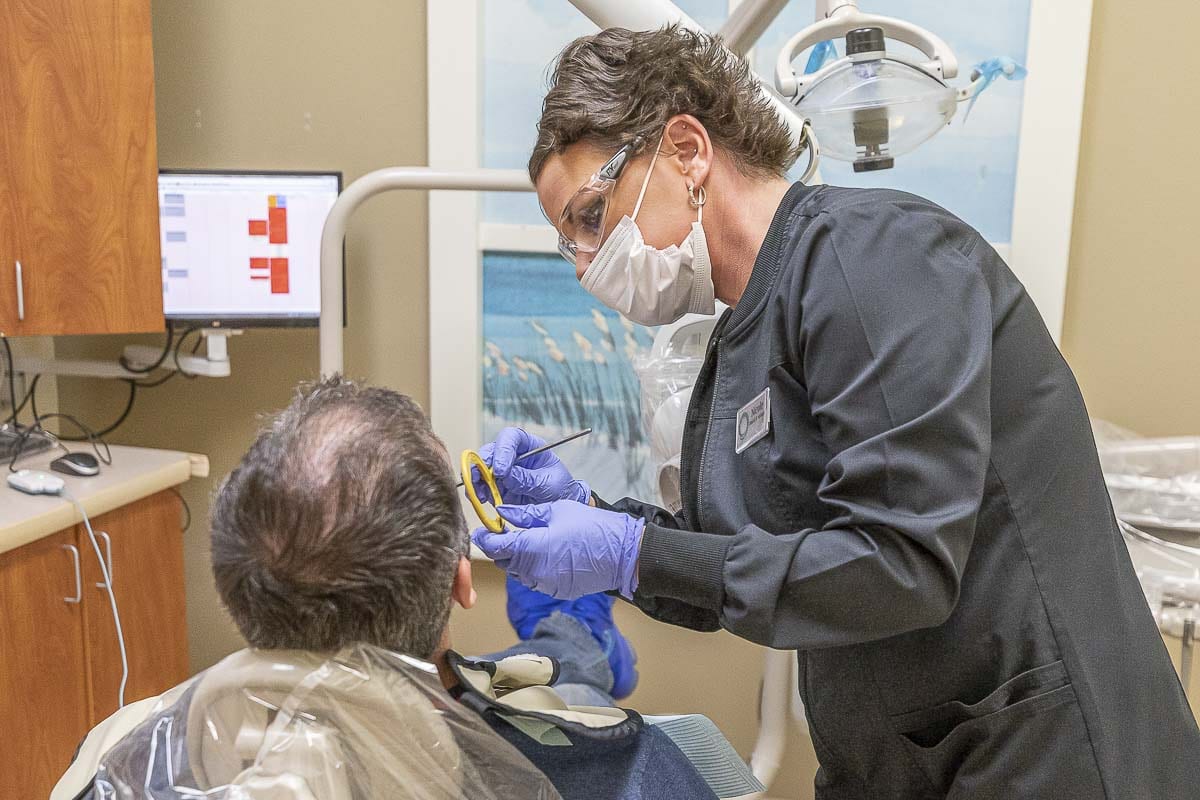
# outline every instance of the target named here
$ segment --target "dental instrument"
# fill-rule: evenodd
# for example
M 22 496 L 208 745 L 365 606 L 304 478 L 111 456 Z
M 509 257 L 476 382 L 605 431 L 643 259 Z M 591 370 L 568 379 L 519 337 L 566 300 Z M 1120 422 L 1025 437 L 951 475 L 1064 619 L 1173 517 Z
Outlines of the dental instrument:
M 527 459 L 548 451 L 575 440 L 591 434 L 594 430 L 589 427 L 571 434 L 563 438 L 528 451 L 524 453 L 517 458 L 515 463 L 519 463 Z M 456 488 L 463 487 L 464 483 L 461 479 Z
M 461 479 L 455 488 L 464 487 L 468 499 L 480 520 L 487 530 L 496 533 L 504 531 L 504 520 L 497 514 L 488 514 L 473 482 L 468 479 L 472 468 L 477 469 L 484 483 L 491 494 L 493 508 L 503 503 L 499 490 L 496 484 L 493 470 L 475 450 L 467 449 L 462 452 L 460 460 Z M 521 462 L 592 433 L 592 428 L 589 427 L 560 439 L 528 451 L 519 456 L 514 463 Z

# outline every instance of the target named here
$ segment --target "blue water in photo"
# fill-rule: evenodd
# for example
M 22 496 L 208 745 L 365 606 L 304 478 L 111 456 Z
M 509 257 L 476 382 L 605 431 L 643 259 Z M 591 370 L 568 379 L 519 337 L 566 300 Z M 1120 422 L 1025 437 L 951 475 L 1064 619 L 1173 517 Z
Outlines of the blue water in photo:
M 522 253 L 485 253 L 483 260 L 483 365 L 484 439 L 492 439 L 504 425 L 523 427 L 550 440 L 589 426 L 595 430 L 587 440 L 564 447 L 560 455 L 576 475 L 609 500 L 632 495 L 649 500 L 652 474 L 640 409 L 640 387 L 632 364 L 652 343 L 652 332 L 622 319 L 586 293 L 576 281 L 573 269 L 557 255 Z

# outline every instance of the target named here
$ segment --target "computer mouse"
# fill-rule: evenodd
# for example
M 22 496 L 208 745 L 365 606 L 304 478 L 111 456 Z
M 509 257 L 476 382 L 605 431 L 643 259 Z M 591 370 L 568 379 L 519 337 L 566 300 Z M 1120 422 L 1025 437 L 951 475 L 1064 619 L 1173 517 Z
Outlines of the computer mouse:
M 51 462 L 50 466 L 52 470 L 69 475 L 86 477 L 98 475 L 100 471 L 99 461 L 93 454 L 85 452 L 71 452 L 60 457 Z

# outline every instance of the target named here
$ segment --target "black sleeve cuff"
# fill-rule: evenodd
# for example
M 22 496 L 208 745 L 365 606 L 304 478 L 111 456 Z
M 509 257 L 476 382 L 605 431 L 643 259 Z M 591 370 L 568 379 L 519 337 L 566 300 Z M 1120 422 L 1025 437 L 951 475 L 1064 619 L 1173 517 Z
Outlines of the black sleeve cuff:
M 674 530 L 647 522 L 639 556 L 637 593 L 651 596 L 672 598 L 702 609 L 720 611 L 724 596 L 723 572 L 726 555 L 731 539 L 725 536 Z
M 614 503 L 608 503 L 593 492 L 592 496 L 595 506 L 604 510 L 619 512 L 637 518 L 644 519 L 647 523 L 662 527 L 677 529 L 682 527 L 677 517 L 666 510 L 652 504 L 626 497 Z

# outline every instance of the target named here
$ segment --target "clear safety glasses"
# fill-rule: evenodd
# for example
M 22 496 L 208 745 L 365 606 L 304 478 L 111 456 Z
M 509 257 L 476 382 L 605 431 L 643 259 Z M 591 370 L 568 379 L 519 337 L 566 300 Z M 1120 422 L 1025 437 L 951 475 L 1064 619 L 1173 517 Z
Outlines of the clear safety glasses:
M 558 224 L 558 251 L 574 267 L 578 252 L 593 253 L 599 250 L 604 235 L 605 221 L 613 190 L 617 181 L 633 155 L 636 143 L 630 143 L 619 150 L 571 197 L 561 213 Z

